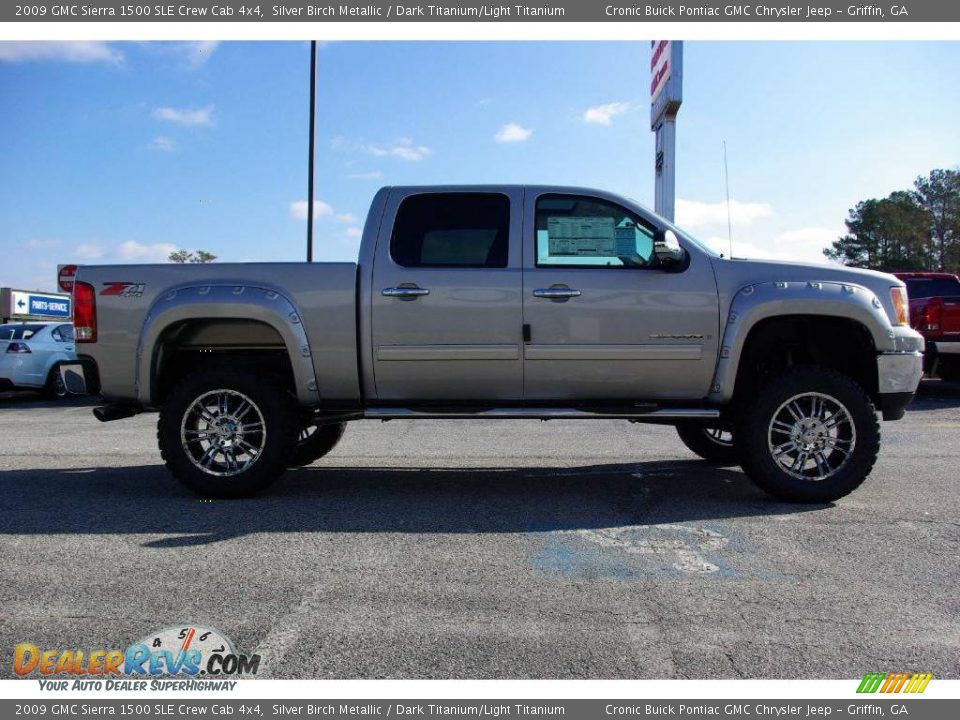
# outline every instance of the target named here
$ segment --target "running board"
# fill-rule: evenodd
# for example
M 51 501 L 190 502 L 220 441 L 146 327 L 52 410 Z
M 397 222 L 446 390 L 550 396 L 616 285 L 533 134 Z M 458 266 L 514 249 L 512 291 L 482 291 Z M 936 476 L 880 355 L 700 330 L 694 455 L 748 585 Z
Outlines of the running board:
M 398 419 L 539 419 L 543 420 L 564 419 L 619 419 L 642 420 L 679 419 L 719 419 L 720 411 L 716 409 L 698 408 L 644 408 L 600 410 L 586 410 L 574 408 L 490 408 L 471 411 L 467 409 L 435 410 L 392 407 L 374 407 L 365 409 L 364 414 L 365 419 L 393 420 Z

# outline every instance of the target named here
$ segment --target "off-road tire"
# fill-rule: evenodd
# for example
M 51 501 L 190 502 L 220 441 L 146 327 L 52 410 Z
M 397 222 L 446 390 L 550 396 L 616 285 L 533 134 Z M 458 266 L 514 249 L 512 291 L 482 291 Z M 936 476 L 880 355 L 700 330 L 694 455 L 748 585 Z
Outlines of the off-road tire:
M 181 483 L 202 496 L 217 498 L 237 498 L 250 496 L 269 486 L 284 473 L 293 452 L 299 426 L 295 402 L 280 381 L 250 371 L 225 368 L 206 368 L 188 375 L 175 386 L 160 409 L 157 434 L 161 455 L 168 469 Z M 193 447 L 183 440 L 184 425 L 198 400 L 209 393 L 221 390 L 231 393 L 228 397 L 247 399 L 261 418 L 265 433 L 261 436 L 252 431 L 245 437 L 260 450 L 247 469 L 229 476 L 217 476 L 201 469 L 187 447 Z
M 953 383 L 960 382 L 960 360 L 954 360 L 944 361 L 942 357 L 938 362 L 937 374 L 943 381 Z
M 51 369 L 49 373 L 43 389 L 43 393 L 46 398 L 52 400 L 56 400 L 61 399 L 67 396 L 68 392 L 60 373 L 60 364 L 56 363 Z
M 681 440 L 687 448 L 704 460 L 722 466 L 739 465 L 739 457 L 733 439 L 728 442 L 717 440 L 711 433 L 717 427 L 694 421 L 684 421 L 676 425 L 676 429 Z
M 871 472 L 879 451 L 880 431 L 876 409 L 865 391 L 853 379 L 833 370 L 810 366 L 794 366 L 768 378 L 756 392 L 754 401 L 743 405 L 735 431 L 740 463 L 746 473 L 760 488 L 780 499 L 793 502 L 822 503 L 836 500 L 855 490 Z M 781 430 L 772 429 L 778 413 L 791 399 L 811 393 L 838 401 L 849 415 L 848 436 L 855 432 L 852 450 L 845 456 L 847 460 L 837 461 L 837 469 L 822 480 L 804 479 L 793 476 L 774 456 L 773 437 L 783 440 L 789 437 Z M 835 457 L 839 451 L 831 450 L 830 459 Z
M 346 423 L 327 424 L 318 426 L 309 423 L 301 427 L 297 437 L 297 441 L 289 463 L 289 467 L 299 467 L 309 465 L 329 453 L 338 443 L 342 437 L 346 428 Z M 309 428 L 315 430 L 304 439 L 300 439 Z

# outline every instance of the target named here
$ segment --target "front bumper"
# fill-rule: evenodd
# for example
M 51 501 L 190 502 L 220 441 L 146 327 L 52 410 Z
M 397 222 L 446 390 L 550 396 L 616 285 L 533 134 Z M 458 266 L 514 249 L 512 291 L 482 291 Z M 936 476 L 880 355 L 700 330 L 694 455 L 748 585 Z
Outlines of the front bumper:
M 897 420 L 903 417 L 907 406 L 912 400 L 919 384 L 923 371 L 923 354 L 922 349 L 909 352 L 892 352 L 879 354 L 877 358 L 879 404 L 884 420 Z

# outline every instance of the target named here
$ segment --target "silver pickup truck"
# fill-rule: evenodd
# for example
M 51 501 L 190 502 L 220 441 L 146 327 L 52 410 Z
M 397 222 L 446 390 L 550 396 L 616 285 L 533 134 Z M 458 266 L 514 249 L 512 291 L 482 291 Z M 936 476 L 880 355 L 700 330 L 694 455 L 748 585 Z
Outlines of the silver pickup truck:
M 82 266 L 74 288 L 75 326 L 80 363 L 63 368 L 68 387 L 85 381 L 108 402 L 93 411 L 104 422 L 157 409 L 160 453 L 173 475 L 201 495 L 243 497 L 266 487 L 289 467 L 308 464 L 332 450 L 350 419 L 614 419 L 675 425 L 686 446 L 709 462 L 739 464 L 759 486 L 780 499 L 814 502 L 830 501 L 851 492 L 869 475 L 879 450 L 878 409 L 886 421 L 901 418 L 921 379 L 923 338 L 908 326 L 905 284 L 889 274 L 840 268 L 724 258 L 647 209 L 614 194 L 582 188 L 517 186 L 386 187 L 376 194 L 367 218 L 357 263 Z

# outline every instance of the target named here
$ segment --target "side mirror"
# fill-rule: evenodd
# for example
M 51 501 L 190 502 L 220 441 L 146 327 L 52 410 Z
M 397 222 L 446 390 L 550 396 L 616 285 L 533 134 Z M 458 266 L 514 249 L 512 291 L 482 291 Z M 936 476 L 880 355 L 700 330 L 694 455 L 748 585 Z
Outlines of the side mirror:
M 658 233 L 654 243 L 654 254 L 660 266 L 666 270 L 681 270 L 685 264 L 687 257 L 686 251 L 682 248 L 676 235 L 672 230 L 666 229 L 662 234 Z

